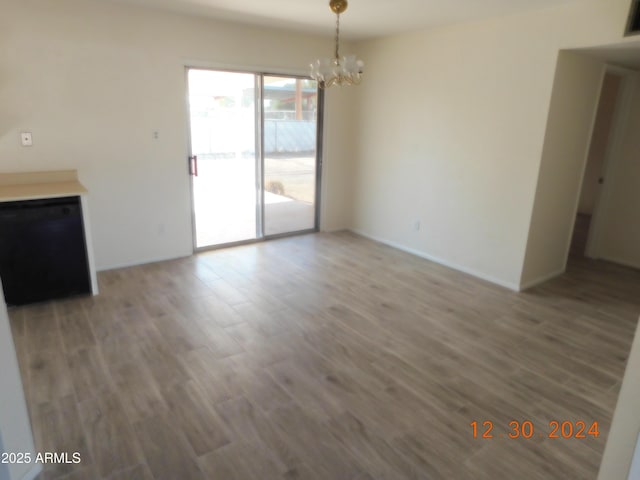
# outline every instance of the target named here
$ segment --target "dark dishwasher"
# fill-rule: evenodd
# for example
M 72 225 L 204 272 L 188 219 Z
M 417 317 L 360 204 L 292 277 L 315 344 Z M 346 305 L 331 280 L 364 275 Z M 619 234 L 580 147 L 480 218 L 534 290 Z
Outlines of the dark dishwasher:
M 90 293 L 91 289 L 80 197 L 73 197 L 7 202 L 0 203 L 0 270 L 6 303 L 10 305 L 20 305 L 76 295 Z

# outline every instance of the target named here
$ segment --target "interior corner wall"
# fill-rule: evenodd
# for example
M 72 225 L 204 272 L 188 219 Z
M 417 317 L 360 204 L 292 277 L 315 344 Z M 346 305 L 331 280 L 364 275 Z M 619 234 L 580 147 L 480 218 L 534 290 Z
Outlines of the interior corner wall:
M 563 272 L 571 239 L 581 185 L 604 73 L 603 61 L 571 52 L 562 51 L 559 55 L 550 106 L 538 181 L 521 283 L 525 287 L 539 283 Z
M 628 114 L 621 133 L 622 137 L 617 157 L 613 162 L 609 177 L 604 180 L 612 186 L 607 191 L 607 197 L 599 214 L 602 219 L 598 244 L 598 257 L 603 259 L 630 266 L 640 269 L 640 223 L 638 213 L 640 209 L 640 141 L 638 134 L 640 130 L 640 74 L 636 74 L 630 81 L 634 83 L 632 96 L 627 106 Z
M 187 171 L 188 140 L 185 66 L 238 69 L 260 69 L 273 73 L 306 74 L 310 59 L 325 55 L 332 38 L 253 27 L 98 0 L 3 0 L 0 26 L 0 172 L 77 169 L 82 183 L 88 188 L 92 231 L 97 268 L 105 269 L 188 255 L 193 252 L 190 183 Z M 341 202 L 350 195 L 348 188 L 351 156 L 347 155 L 351 135 L 348 124 L 340 125 L 337 131 L 331 123 L 326 126 L 324 194 L 329 201 L 322 208 L 323 229 L 345 228 L 350 218 Z M 349 116 L 338 95 L 329 95 L 325 108 L 331 118 L 338 119 Z M 19 132 L 33 132 L 33 147 L 20 147 Z M 159 131 L 159 139 L 153 140 L 153 132 Z

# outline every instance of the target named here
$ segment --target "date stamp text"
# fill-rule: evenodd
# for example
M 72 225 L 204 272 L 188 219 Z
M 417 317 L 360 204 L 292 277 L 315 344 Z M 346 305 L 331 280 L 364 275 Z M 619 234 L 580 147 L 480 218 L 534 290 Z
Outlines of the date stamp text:
M 507 428 L 502 431 L 499 427 L 496 428 L 493 421 L 487 420 L 481 422 L 475 421 L 470 423 L 473 438 L 488 439 L 498 438 L 519 439 L 517 438 L 530 439 L 536 437 L 540 438 L 561 439 L 577 439 L 598 438 L 600 434 L 597 421 L 590 422 L 578 421 L 560 421 L 554 420 L 543 426 L 535 425 L 531 420 L 519 421 L 510 421 Z

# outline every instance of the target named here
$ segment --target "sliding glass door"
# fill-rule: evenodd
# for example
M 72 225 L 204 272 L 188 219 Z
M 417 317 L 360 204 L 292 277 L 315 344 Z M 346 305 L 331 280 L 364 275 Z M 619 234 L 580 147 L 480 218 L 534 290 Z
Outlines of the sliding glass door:
M 195 244 L 196 249 L 249 241 L 275 235 L 314 230 L 317 225 L 317 184 L 319 176 L 318 129 L 319 96 L 316 82 L 302 78 L 196 69 L 188 69 L 191 147 L 190 168 L 192 180 Z
M 318 92 L 316 82 L 306 79 L 270 76 L 264 76 L 263 99 L 264 175 L 264 234 L 271 235 L 313 229 L 316 221 L 317 129 L 317 118 Z
M 215 245 L 239 242 L 257 238 L 258 234 L 256 223 L 258 217 L 256 203 L 258 198 L 256 186 L 258 158 L 256 146 L 256 75 L 191 69 L 188 73 L 190 114 L 191 148 L 192 156 L 190 160 L 195 228 L 195 247 L 200 248 Z

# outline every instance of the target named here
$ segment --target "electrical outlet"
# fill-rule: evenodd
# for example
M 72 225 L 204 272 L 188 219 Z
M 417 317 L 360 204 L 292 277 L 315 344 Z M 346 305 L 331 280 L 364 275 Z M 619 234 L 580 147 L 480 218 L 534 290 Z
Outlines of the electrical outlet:
M 415 232 L 416 232 L 420 231 L 421 227 L 421 222 L 419 221 L 415 221 L 413 227 Z
M 30 132 L 22 132 L 21 135 L 21 142 L 22 146 L 31 146 L 33 145 L 32 138 L 32 133 Z

